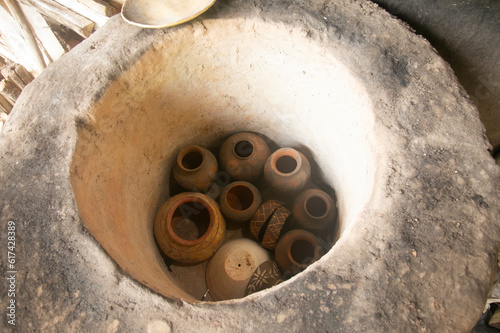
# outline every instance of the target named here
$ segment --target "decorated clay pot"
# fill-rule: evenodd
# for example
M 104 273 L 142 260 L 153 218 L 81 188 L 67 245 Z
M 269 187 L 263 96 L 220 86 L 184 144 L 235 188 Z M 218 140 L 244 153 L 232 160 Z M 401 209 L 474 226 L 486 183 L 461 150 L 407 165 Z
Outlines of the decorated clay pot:
M 249 221 L 257 210 L 261 203 L 261 196 L 259 191 L 253 184 L 243 181 L 237 181 L 232 183 L 231 183 L 224 188 L 219 199 L 219 203 L 221 211 L 228 220 L 241 223 Z
M 242 132 L 233 135 L 226 139 L 220 148 L 219 157 L 219 162 L 222 169 L 229 173 L 231 179 L 252 182 L 258 179 L 262 172 L 266 161 L 270 154 L 270 150 L 264 140 L 257 135 L 247 132 Z
M 298 227 L 312 231 L 316 231 L 325 230 L 327 227 L 332 225 L 336 216 L 336 205 L 332 197 L 323 191 L 318 189 L 308 189 L 297 196 L 294 202 L 292 212 Z
M 251 219 L 249 228 L 252 234 L 261 245 L 265 248 L 271 250 L 275 250 L 276 243 L 285 224 L 291 213 L 280 201 L 274 200 L 268 200 L 260 206 Z
M 248 283 L 247 287 L 245 291 L 245 296 L 249 295 L 256 292 L 272 287 L 282 282 L 281 273 L 275 261 L 269 260 L 263 263 L 255 270 L 250 279 Z
M 320 246 L 315 235 L 308 231 L 300 229 L 296 229 L 288 232 L 278 240 L 275 250 L 275 259 L 284 276 L 290 277 L 301 271 L 320 258 L 324 252 L 323 248 Z
M 207 266 L 206 275 L 207 286 L 213 299 L 217 301 L 244 297 L 250 279 L 257 268 L 266 261 L 270 260 L 269 253 L 252 240 L 241 238 L 232 240 L 223 245 L 210 260 Z
M 173 174 L 174 178 L 180 186 L 189 191 L 198 192 L 203 192 L 209 189 L 215 178 L 218 170 L 218 164 L 214 155 L 206 149 L 195 145 L 191 145 L 182 149 L 177 156 L 173 166 Z
M 204 194 L 191 192 L 185 192 L 172 197 L 163 204 L 157 213 L 154 224 L 154 233 L 157 244 L 163 253 L 172 259 L 176 260 L 183 263 L 197 263 L 206 260 L 212 256 L 222 244 L 226 225 L 223 217 L 216 202 Z
M 267 160 L 264 167 L 264 175 L 267 182 L 273 189 L 281 193 L 288 194 L 293 194 L 299 192 L 309 181 L 311 173 L 310 163 L 303 154 L 292 148 L 281 148 L 274 152 Z

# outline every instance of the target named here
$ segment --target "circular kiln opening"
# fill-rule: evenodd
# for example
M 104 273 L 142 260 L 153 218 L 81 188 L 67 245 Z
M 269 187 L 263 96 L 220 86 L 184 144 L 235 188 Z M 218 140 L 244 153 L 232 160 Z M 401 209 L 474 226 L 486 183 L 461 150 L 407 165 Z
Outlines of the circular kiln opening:
M 336 190 L 339 213 L 338 228 L 329 243 L 341 242 L 356 228 L 354 222 L 370 198 L 376 171 L 371 139 L 374 133 L 371 105 L 363 85 L 335 58 L 335 51 L 308 37 L 297 28 L 287 27 L 254 19 L 209 20 L 168 30 L 164 43 L 148 50 L 127 70 L 112 82 L 91 111 L 92 118 L 82 120 L 78 125 L 79 137 L 72 162 L 71 177 L 76 202 L 86 228 L 125 272 L 148 287 L 167 297 L 195 302 L 203 299 L 204 286 L 197 286 L 198 280 L 186 273 L 181 281 L 178 277 L 186 268 L 180 265 L 167 267 L 153 237 L 153 224 L 156 212 L 170 196 L 171 170 L 176 154 L 184 147 L 194 144 L 210 148 L 220 146 L 222 139 L 233 133 L 244 131 L 260 133 L 282 147 L 295 147 L 315 163 L 311 166 L 314 175 Z M 189 236 L 179 231 L 179 237 L 191 240 L 205 233 L 206 222 L 180 220 L 176 223 L 191 225 Z M 198 168 L 201 162 L 196 152 L 187 152 L 181 163 L 188 169 Z M 240 141 L 235 149 L 242 160 L 253 154 L 254 148 L 250 142 Z M 284 157 L 277 168 L 285 174 L 297 169 L 297 161 Z M 306 207 L 312 215 L 321 215 L 322 207 L 313 199 Z M 294 256 L 302 256 L 307 246 L 299 242 L 291 248 Z M 269 290 L 279 293 L 279 287 Z M 322 265 L 320 260 L 312 265 Z

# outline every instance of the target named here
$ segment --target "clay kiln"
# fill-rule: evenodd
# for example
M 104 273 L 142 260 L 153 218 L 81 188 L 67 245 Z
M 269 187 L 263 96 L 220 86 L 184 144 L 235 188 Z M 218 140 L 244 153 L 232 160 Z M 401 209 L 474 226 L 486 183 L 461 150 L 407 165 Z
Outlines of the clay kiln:
M 177 152 L 186 145 L 197 144 L 208 147 L 220 145 L 222 139 L 233 132 L 244 131 L 260 132 L 281 146 L 308 148 L 307 154 L 317 162 L 317 173 L 339 192 L 341 235 L 349 232 L 371 195 L 378 164 L 374 152 L 375 139 L 372 106 L 364 85 L 340 62 L 300 31 L 291 32 L 284 26 L 274 26 L 258 20 L 233 20 L 227 21 L 212 21 L 173 31 L 167 41 L 146 52 L 124 75 L 114 81 L 88 115 L 89 126 L 81 126 L 72 168 L 72 181 L 79 210 L 85 225 L 120 266 L 141 282 L 166 296 L 193 300 L 180 290 L 163 263 L 153 239 L 152 225 L 157 209 L 168 197 L 170 171 Z M 228 23 L 237 30 L 227 29 Z

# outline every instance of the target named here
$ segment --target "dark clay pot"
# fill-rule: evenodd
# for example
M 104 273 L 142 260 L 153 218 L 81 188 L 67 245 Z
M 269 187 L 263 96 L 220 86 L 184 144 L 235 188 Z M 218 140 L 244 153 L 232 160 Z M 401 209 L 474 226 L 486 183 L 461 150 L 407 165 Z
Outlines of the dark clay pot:
M 219 204 L 222 214 L 230 221 L 241 223 L 249 221 L 261 204 L 261 196 L 259 191 L 255 186 L 248 182 L 242 181 L 237 181 L 231 183 L 224 188 L 219 199 Z
M 198 192 L 203 192 L 209 189 L 216 176 L 218 168 L 218 164 L 214 155 L 206 149 L 196 145 L 192 145 L 186 147 L 179 152 L 173 166 L 173 174 L 174 178 L 180 186 L 189 191 Z
M 220 148 L 219 157 L 219 162 L 222 169 L 229 173 L 231 179 L 252 182 L 259 178 L 263 171 L 264 165 L 270 154 L 268 146 L 262 138 L 255 134 L 247 132 L 242 132 L 233 135 L 226 139 Z
M 333 225 L 336 215 L 336 204 L 332 197 L 323 191 L 318 189 L 308 189 L 297 196 L 294 202 L 293 209 L 292 209 L 294 217 L 298 227 L 312 231 L 317 231 L 324 230 L 328 227 Z
M 270 288 L 282 282 L 281 273 L 275 261 L 269 260 L 261 264 L 253 273 L 249 281 L 245 291 L 245 296 L 249 295 L 256 292 L 261 291 L 265 289 Z
M 303 154 L 292 148 L 281 148 L 274 152 L 267 160 L 264 167 L 264 175 L 267 182 L 272 188 L 278 192 L 285 194 L 293 194 L 302 190 L 309 181 L 311 173 L 310 163 Z
M 263 247 L 270 250 L 274 250 L 276 246 L 276 243 L 287 220 L 291 213 L 280 201 L 274 200 L 268 200 L 260 206 L 253 216 L 250 222 L 250 232 Z
M 215 253 L 222 244 L 226 227 L 224 219 L 216 202 L 204 194 L 192 192 L 184 192 L 172 197 L 163 204 L 157 213 L 154 224 L 154 235 L 157 243 L 164 254 L 173 259 L 183 263 L 198 263 L 208 259 Z
M 300 229 L 296 229 L 288 232 L 282 237 L 279 240 L 276 246 L 275 253 L 275 259 L 284 276 L 289 277 L 298 273 L 320 258 L 324 254 L 324 250 L 319 244 L 315 235 L 308 231 Z

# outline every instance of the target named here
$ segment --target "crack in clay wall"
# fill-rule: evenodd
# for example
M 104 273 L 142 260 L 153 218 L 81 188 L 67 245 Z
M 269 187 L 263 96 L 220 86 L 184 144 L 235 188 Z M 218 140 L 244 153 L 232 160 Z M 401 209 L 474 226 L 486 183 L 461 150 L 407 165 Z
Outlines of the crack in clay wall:
M 340 224 L 338 237 L 345 236 L 371 196 L 376 169 L 374 150 L 373 117 L 370 101 L 363 85 L 353 77 L 343 65 L 305 33 L 260 20 L 233 19 L 230 25 L 238 28 L 229 30 L 224 20 L 208 20 L 177 31 L 168 43 L 158 44 L 147 52 L 127 71 L 112 84 L 92 111 L 91 125 L 79 128 L 79 139 L 74 155 L 71 179 L 79 211 L 85 226 L 123 270 L 145 285 L 167 297 L 195 301 L 172 276 L 165 265 L 155 244 L 152 225 L 157 210 L 168 197 L 168 182 L 172 160 L 181 147 L 191 144 L 213 147 L 229 134 L 244 130 L 261 133 L 279 145 L 295 147 L 317 162 L 319 175 L 338 193 Z

